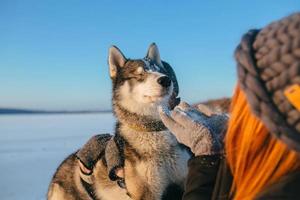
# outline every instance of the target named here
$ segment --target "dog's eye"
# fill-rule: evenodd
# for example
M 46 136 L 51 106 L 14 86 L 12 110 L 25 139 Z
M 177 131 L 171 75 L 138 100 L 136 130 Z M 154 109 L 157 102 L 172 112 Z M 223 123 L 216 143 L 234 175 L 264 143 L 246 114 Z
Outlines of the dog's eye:
M 128 77 L 124 78 L 125 81 L 129 81 L 132 80 L 140 82 L 143 82 L 145 80 L 141 77 L 143 76 L 135 76 L 133 77 Z
M 137 79 L 137 77 L 127 77 L 123 79 L 127 81 L 128 80 Z

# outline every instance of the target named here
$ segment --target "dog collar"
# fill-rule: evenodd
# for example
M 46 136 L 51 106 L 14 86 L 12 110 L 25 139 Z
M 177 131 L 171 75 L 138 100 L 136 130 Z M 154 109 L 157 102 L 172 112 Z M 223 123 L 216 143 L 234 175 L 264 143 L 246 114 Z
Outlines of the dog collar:
M 115 105 L 115 110 L 116 114 L 120 116 L 120 121 L 125 123 L 126 125 L 135 130 L 141 132 L 154 132 L 167 130 L 167 129 L 163 123 L 162 121 L 152 119 L 149 117 L 145 116 L 141 116 L 134 113 L 132 113 L 126 110 L 120 106 L 119 105 Z
M 139 123 L 139 125 L 135 124 L 127 124 L 129 127 L 139 132 L 149 132 L 162 131 L 166 130 L 166 128 L 162 122 L 158 121 L 156 122 L 151 122 L 147 124 L 140 125 Z

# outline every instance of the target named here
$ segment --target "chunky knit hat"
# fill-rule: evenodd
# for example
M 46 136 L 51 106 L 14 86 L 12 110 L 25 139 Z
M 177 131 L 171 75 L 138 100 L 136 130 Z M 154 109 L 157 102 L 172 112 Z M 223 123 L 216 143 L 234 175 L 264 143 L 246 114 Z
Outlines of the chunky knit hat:
M 273 22 L 261 30 L 251 30 L 243 36 L 241 42 L 235 52 L 237 63 L 239 83 L 246 95 L 251 108 L 254 114 L 261 119 L 270 132 L 287 144 L 291 148 L 299 152 L 300 150 L 300 13 L 296 13 L 278 21 Z

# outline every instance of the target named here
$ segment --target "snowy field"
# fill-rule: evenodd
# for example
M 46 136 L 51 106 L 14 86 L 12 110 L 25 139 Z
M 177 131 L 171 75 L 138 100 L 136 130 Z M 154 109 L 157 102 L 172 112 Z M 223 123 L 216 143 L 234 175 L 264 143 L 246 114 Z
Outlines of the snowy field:
M 0 173 L 1 177 L 0 182 L 0 200 L 39 200 L 46 199 L 46 194 L 49 182 L 59 163 L 69 154 L 73 152 L 86 142 L 93 134 L 101 133 L 112 132 L 114 123 L 113 115 L 109 113 L 105 114 L 52 115 L 0 115 Z

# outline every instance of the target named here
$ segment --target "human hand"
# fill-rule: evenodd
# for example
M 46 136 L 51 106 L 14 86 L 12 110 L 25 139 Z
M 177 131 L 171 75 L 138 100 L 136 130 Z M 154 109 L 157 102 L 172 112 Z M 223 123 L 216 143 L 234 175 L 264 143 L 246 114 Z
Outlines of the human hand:
M 161 118 L 166 127 L 174 134 L 178 141 L 178 142 L 188 146 L 195 155 L 195 156 L 204 155 L 210 155 L 222 153 L 223 149 L 223 138 L 227 123 L 229 117 L 225 114 L 215 113 L 205 105 L 198 106 L 198 110 L 184 102 L 182 102 L 173 109 L 175 110 L 170 110 L 166 107 L 159 107 L 159 113 Z
M 100 134 L 94 136 L 90 138 L 86 144 L 75 154 L 77 158 L 81 174 L 79 175 L 87 182 L 92 184 L 91 175 L 93 174 L 93 170 L 96 164 L 100 159 L 104 158 L 106 162 L 109 179 L 113 181 L 117 181 L 119 186 L 123 189 L 122 181 L 124 178 L 124 172 L 123 168 L 124 162 L 123 158 L 121 155 L 112 135 L 108 134 Z

